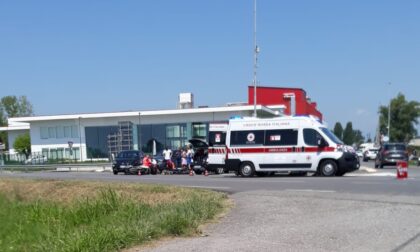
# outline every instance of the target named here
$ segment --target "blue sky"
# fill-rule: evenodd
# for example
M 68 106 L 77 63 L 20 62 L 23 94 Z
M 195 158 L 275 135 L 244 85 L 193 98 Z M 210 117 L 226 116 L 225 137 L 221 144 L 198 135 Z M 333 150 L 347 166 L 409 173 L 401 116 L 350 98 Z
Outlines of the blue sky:
M 0 1 L 0 95 L 26 95 L 32 103 L 36 114 L 41 115 L 175 108 L 178 92 L 194 92 L 196 105 L 218 106 L 228 102 L 247 101 L 247 87 L 252 81 L 253 57 L 253 0 L 212 0 L 96 1 Z M 261 86 L 300 87 L 315 101 L 331 128 L 337 120 L 344 124 L 352 120 L 354 128 L 373 134 L 376 128 L 378 107 L 401 91 L 410 100 L 420 101 L 420 0 L 391 1 L 384 0 L 358 1 L 303 1 L 258 0 L 258 43 L 260 47 L 258 78 Z

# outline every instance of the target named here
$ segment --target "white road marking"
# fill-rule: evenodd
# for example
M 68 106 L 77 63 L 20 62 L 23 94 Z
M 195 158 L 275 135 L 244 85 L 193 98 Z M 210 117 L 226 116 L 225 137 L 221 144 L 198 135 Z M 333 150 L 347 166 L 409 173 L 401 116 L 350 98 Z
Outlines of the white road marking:
M 297 192 L 314 192 L 329 193 L 334 193 L 337 191 L 329 190 L 321 190 L 305 189 L 287 189 L 284 191 Z
M 272 183 L 284 183 L 282 182 L 289 183 L 306 183 L 305 181 L 299 180 L 284 180 L 284 178 L 273 178 L 269 180 L 265 179 L 257 179 L 259 178 L 251 179 L 246 179 L 239 178 L 235 179 L 221 179 L 217 181 L 225 182 L 223 181 L 232 182 L 252 182 L 257 183 L 255 182 Z
M 347 174 L 344 176 L 358 177 L 372 177 L 376 176 L 381 177 L 396 177 L 396 173 L 378 173 L 362 174 L 356 174 L 351 173 Z
M 383 185 L 383 182 L 369 182 L 365 181 L 367 182 L 359 181 L 354 181 L 356 182 L 352 182 L 352 184 L 368 185 Z

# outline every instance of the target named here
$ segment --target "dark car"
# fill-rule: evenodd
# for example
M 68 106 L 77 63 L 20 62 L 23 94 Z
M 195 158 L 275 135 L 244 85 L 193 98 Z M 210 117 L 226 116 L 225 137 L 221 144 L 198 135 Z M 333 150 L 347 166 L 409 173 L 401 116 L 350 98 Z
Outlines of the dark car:
M 129 151 L 123 151 L 119 153 L 118 154 L 113 162 L 112 166 L 113 172 L 116 176 L 119 172 L 124 172 L 125 174 L 129 174 L 133 173 L 133 168 L 140 166 L 144 155 L 141 151 L 131 150 Z
M 375 168 L 379 168 L 378 167 L 382 168 L 386 165 L 396 165 L 397 161 L 408 161 L 408 153 L 406 147 L 406 145 L 402 143 L 387 143 L 380 147 L 377 156 L 375 160 Z
M 208 155 L 208 143 L 201 139 L 196 138 L 188 140 L 192 146 L 193 148 L 194 153 L 193 160 L 193 168 L 195 173 L 197 174 L 201 174 L 205 169 L 205 165 Z

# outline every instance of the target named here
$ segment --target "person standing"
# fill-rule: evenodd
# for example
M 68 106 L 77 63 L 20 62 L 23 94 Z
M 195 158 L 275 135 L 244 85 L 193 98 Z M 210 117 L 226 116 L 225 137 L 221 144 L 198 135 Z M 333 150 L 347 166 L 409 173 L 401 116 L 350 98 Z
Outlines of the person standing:
M 188 146 L 187 149 L 187 165 L 190 170 L 193 169 L 193 163 L 194 159 L 193 161 L 194 152 L 190 146 Z
M 187 170 L 187 153 L 185 149 L 183 149 L 181 155 L 181 162 L 182 168 L 183 170 Z
M 175 151 L 173 157 L 174 155 L 175 163 L 176 167 L 181 167 L 182 163 L 181 165 L 182 159 L 182 148 L 180 147 Z
M 167 166 L 172 164 L 171 157 L 172 159 L 172 152 L 166 145 L 165 149 L 162 154 L 163 154 L 164 158 L 164 164 L 167 169 L 169 167 Z

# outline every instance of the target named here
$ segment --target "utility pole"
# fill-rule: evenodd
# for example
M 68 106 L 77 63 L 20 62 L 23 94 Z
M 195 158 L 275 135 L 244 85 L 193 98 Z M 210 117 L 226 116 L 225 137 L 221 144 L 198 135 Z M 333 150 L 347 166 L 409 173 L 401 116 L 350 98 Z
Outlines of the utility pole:
M 139 151 L 142 151 L 142 145 L 141 130 L 141 112 L 139 112 L 138 115 L 139 122 L 138 129 L 138 134 L 139 144 L 138 142 L 139 146 Z
M 80 158 L 80 162 L 82 162 L 82 138 L 81 131 L 82 133 L 81 128 L 81 118 L 80 116 L 78 117 L 79 121 L 79 148 Z
M 257 43 L 257 27 L 256 20 L 257 22 L 256 16 L 257 0 L 254 0 L 254 74 L 253 78 L 254 92 L 254 111 L 253 116 L 257 118 L 256 105 L 257 93 L 256 95 L 257 89 L 256 87 L 257 83 L 257 66 L 259 49 Z
M 388 127 L 387 125 L 388 131 L 388 141 L 391 142 L 390 135 L 390 122 L 391 112 L 390 114 L 391 110 L 391 104 L 392 98 L 390 97 L 389 105 L 388 110 Z M 391 86 L 391 82 L 387 83 L 390 85 L 388 86 Z

